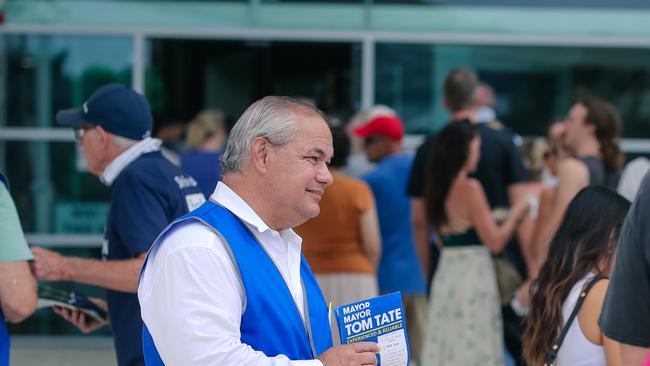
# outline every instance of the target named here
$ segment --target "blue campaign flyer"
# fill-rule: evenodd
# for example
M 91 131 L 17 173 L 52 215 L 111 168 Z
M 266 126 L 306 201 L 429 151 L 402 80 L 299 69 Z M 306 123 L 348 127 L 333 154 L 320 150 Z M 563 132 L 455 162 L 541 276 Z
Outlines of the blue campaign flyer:
M 341 344 L 346 344 L 360 342 L 376 342 L 380 345 L 379 366 L 407 366 L 409 362 L 409 348 L 402 302 L 402 298 L 400 292 L 393 293 L 342 306 L 337 307 L 334 311 L 341 341 Z

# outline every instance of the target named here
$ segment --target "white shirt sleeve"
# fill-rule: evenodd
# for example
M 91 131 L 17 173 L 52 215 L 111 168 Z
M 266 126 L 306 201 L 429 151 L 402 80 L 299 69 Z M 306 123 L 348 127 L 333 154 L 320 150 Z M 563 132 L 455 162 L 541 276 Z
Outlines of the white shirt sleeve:
M 167 366 L 181 365 L 260 366 L 323 366 L 319 360 L 292 361 L 285 356 L 268 357 L 240 341 L 240 324 L 245 296 L 240 279 L 220 239 L 201 224 L 193 223 L 184 225 L 167 235 L 162 246 L 149 261 L 142 277 L 138 293 L 141 305 L 142 317 L 152 337 L 162 359 Z

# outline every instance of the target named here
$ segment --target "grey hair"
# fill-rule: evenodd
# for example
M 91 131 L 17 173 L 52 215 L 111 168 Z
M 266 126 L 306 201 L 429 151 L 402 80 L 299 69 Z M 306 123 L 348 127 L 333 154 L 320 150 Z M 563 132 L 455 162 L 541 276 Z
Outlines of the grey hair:
M 111 137 L 115 145 L 122 150 L 126 150 L 136 144 L 138 141 L 130 139 L 120 136 L 112 134 L 111 133 Z
M 255 102 L 249 106 L 236 123 L 230 133 L 225 151 L 221 158 L 221 172 L 222 176 L 228 173 L 242 173 L 242 162 L 249 158 L 251 153 L 251 144 L 254 139 L 260 137 L 267 139 L 272 146 L 279 147 L 288 143 L 294 135 L 297 129 L 298 114 L 299 110 L 311 112 L 327 121 L 326 117 L 320 110 L 309 104 L 289 97 L 273 96 L 267 96 Z

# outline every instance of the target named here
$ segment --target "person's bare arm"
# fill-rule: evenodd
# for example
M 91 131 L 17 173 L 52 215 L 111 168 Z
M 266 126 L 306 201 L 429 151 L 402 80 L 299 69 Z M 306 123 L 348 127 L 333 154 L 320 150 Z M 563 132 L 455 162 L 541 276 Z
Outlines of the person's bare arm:
M 12 261 L 0 263 L 0 302 L 4 316 L 8 322 L 16 323 L 21 321 L 30 316 L 36 308 L 37 298 L 36 282 L 32 274 L 26 261 Z
M 376 209 L 374 205 L 373 205 L 361 215 L 360 222 L 360 229 L 362 245 L 366 254 L 369 258 L 371 263 L 376 271 L 378 268 L 381 255 L 381 241 L 380 232 Z
M 508 196 L 510 205 L 514 205 L 515 203 L 526 199 L 529 194 L 530 188 L 530 184 L 527 182 L 522 182 L 509 185 L 507 189 Z M 522 224 L 517 227 L 516 235 L 520 245 L 524 246 L 522 249 L 522 253 L 526 253 L 526 244 L 528 243 L 532 226 L 530 222 L 527 224 L 522 221 Z
M 650 353 L 648 348 L 639 347 L 622 343 L 619 343 L 621 364 L 626 365 L 642 365 L 646 358 Z
M 618 342 L 608 338 L 603 334 L 598 323 L 599 318 L 601 313 L 609 282 L 607 279 L 596 282 L 589 292 L 579 312 L 577 320 L 582 332 L 591 343 L 603 346 L 608 366 L 621 366 L 619 348 Z
M 422 198 L 413 197 L 411 200 L 411 211 L 414 242 L 416 251 L 422 267 L 425 278 L 429 278 L 431 274 L 430 251 L 431 250 L 429 242 L 429 228 L 425 205 L 424 199 Z
M 605 351 L 606 361 L 608 366 L 616 366 L 625 365 L 621 361 L 620 347 L 620 343 L 611 339 L 607 337 L 603 334 L 603 347 Z
M 543 263 L 546 259 L 549 245 L 563 218 L 567 207 L 571 201 L 580 190 L 589 184 L 589 173 L 586 166 L 577 159 L 567 158 L 561 162 L 558 171 L 558 179 L 557 196 L 550 214 L 547 224 L 539 229 L 538 236 L 533 239 L 539 263 Z
M 464 199 L 471 225 L 475 228 L 479 237 L 484 245 L 491 251 L 495 253 L 500 252 L 504 247 L 516 228 L 519 220 L 528 210 L 528 205 L 526 201 L 521 201 L 513 205 L 510 213 L 506 219 L 501 225 L 497 225 L 492 216 L 486 196 L 479 182 L 471 179 L 467 184 L 465 184 L 461 193 Z
M 556 199 L 557 192 L 557 188 L 553 187 L 549 187 L 541 192 L 538 213 L 531 239 L 530 247 L 532 258 L 530 258 L 531 263 L 528 263 L 528 274 L 529 278 L 536 278 L 543 262 L 540 260 L 540 256 L 545 258 L 545 254 L 539 253 L 545 248 L 537 248 L 535 238 L 537 238 L 541 235 L 541 231 L 549 225 L 549 222 Z
M 33 247 L 32 252 L 34 256 L 34 261 L 33 265 L 34 273 L 38 279 L 50 281 L 71 281 L 98 286 L 113 290 L 132 293 L 136 293 L 139 275 L 146 253 L 140 253 L 137 258 L 124 260 L 115 260 L 105 261 L 63 256 L 57 253 L 43 248 Z

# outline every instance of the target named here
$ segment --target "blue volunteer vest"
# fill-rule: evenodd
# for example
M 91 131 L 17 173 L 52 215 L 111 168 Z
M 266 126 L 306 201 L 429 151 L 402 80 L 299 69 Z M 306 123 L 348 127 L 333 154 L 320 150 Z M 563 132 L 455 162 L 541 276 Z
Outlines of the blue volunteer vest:
M 10 347 L 9 336 L 4 316 L 0 309 L 0 366 L 9 366 L 9 353 Z
M 4 316 L 0 308 L 0 366 L 9 366 L 9 355 L 10 345 L 9 336 Z M 8 181 L 1 171 L 0 173 L 0 184 L 4 184 L 8 189 Z
M 319 286 L 304 257 L 301 258 L 300 271 L 305 299 L 304 310 L 305 318 L 309 320 L 304 324 L 293 298 L 281 274 L 273 261 L 246 226 L 232 213 L 218 204 L 208 201 L 199 208 L 177 219 L 164 230 L 152 246 L 153 251 L 167 233 L 179 223 L 186 220 L 197 220 L 209 226 L 224 238 L 234 264 L 239 272 L 246 298 L 246 307 L 242 315 L 240 326 L 241 342 L 270 357 L 282 354 L 293 360 L 306 360 L 313 359 L 332 346 L 330 325 L 328 319 L 328 309 Z M 164 365 L 155 346 L 153 339 L 145 323 L 143 327 L 143 348 L 146 365 Z

